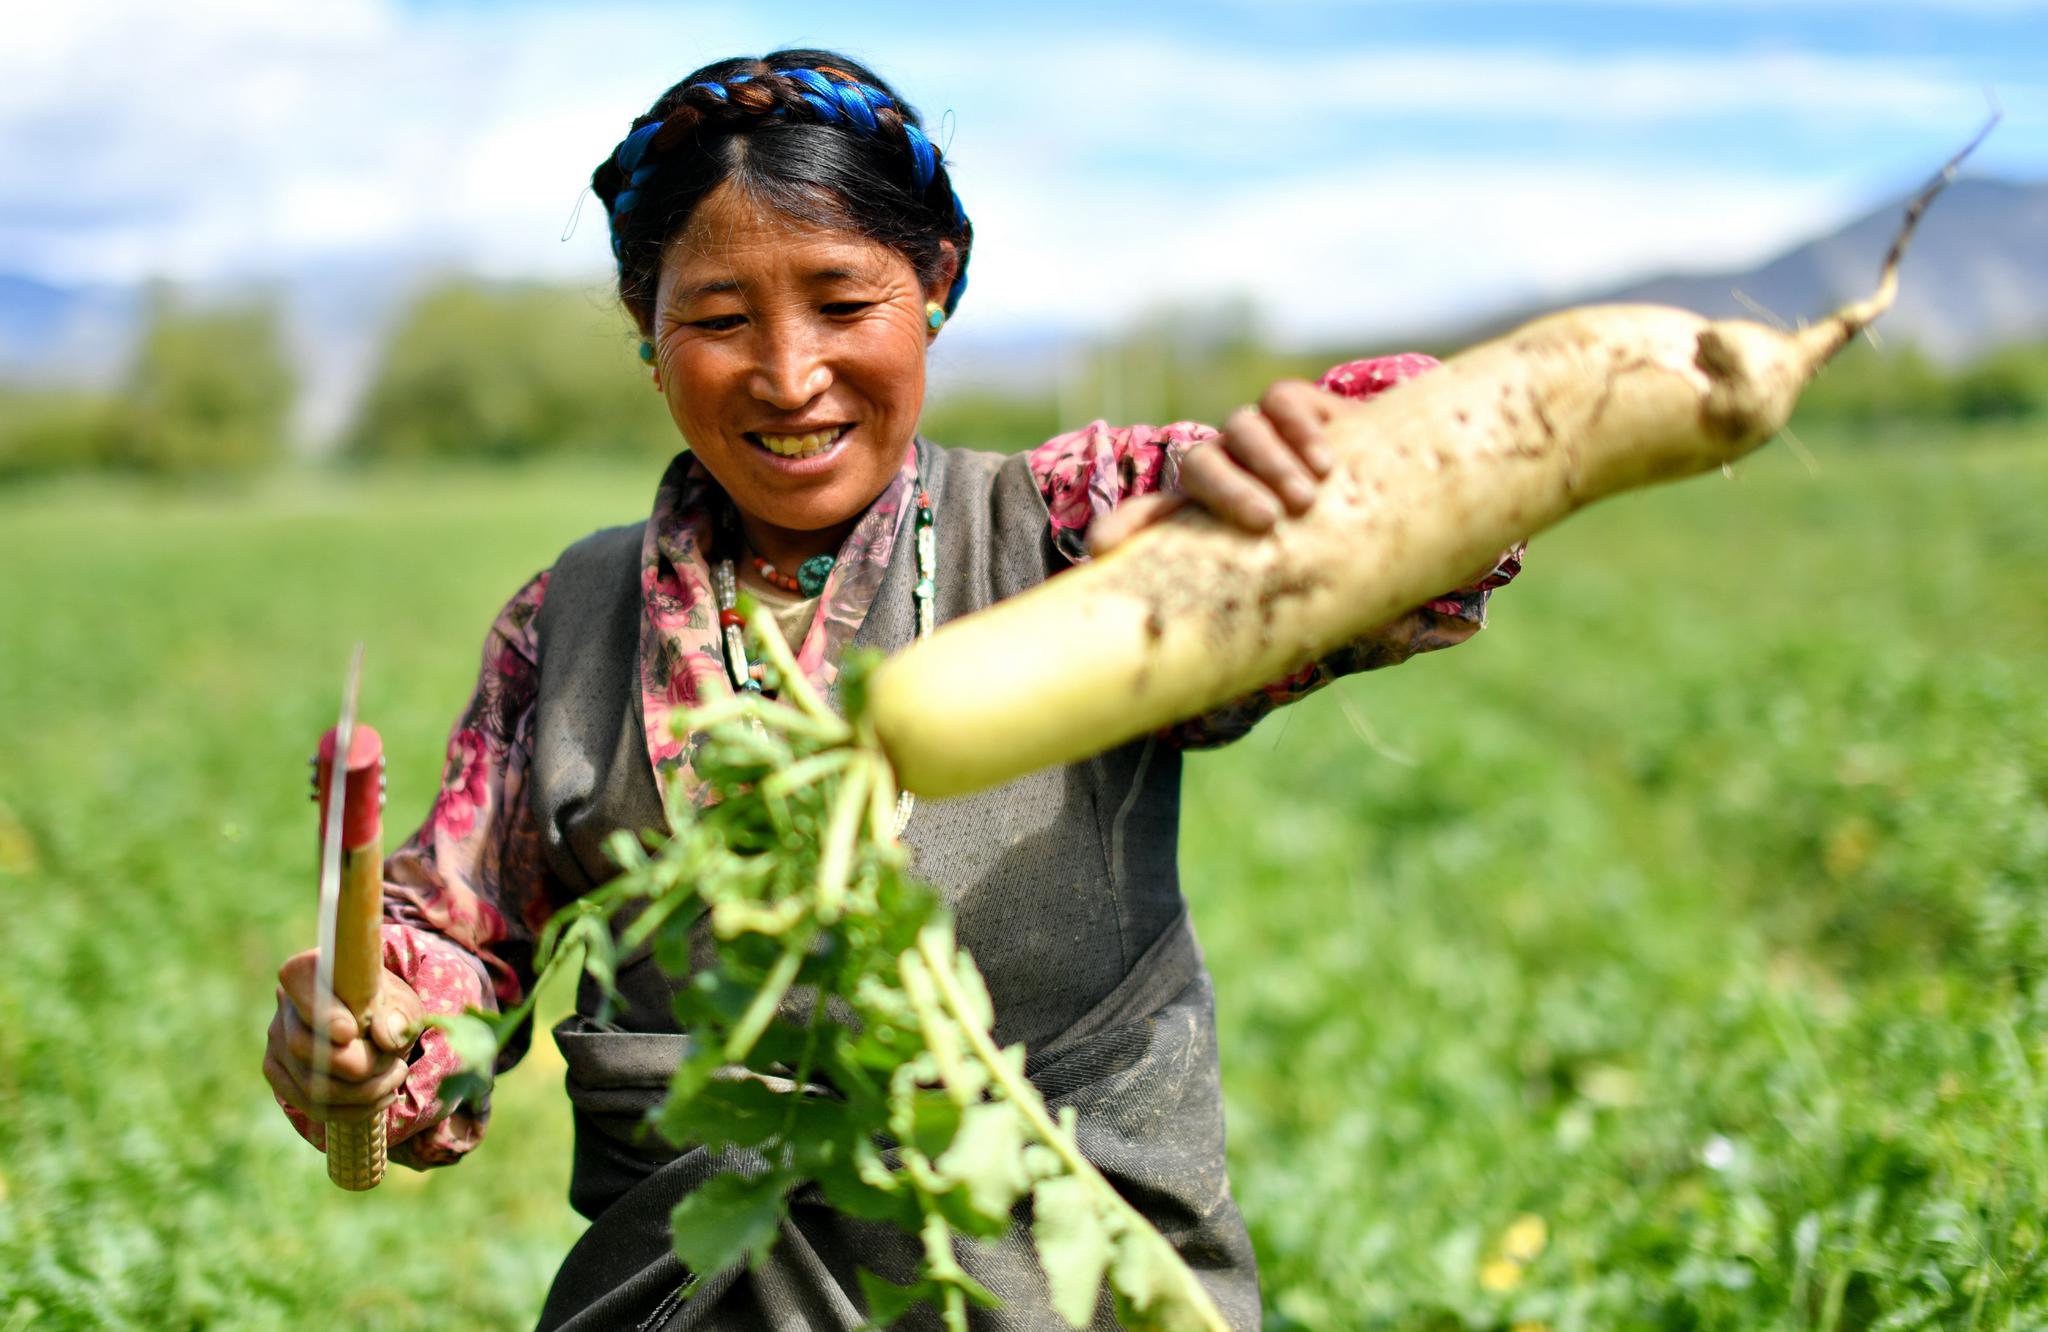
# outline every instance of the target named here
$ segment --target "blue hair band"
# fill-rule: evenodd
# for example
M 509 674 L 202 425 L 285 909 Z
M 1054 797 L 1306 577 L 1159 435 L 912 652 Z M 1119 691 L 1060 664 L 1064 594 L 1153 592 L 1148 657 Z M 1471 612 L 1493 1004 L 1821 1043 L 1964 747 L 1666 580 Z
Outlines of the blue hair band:
M 653 139 L 662 127 L 664 121 L 654 121 L 631 132 L 621 143 L 615 151 L 614 157 L 623 172 L 632 173 L 639 167 Z
M 786 71 L 784 75 L 800 83 L 820 96 L 829 98 L 835 96 L 835 85 L 815 70 L 806 68 L 799 68 Z
M 859 83 L 839 86 L 840 104 L 849 117 L 862 132 L 871 135 L 878 131 L 879 125 L 869 98 L 875 91 Z
M 822 123 L 846 126 L 871 137 L 881 131 L 876 109 L 895 109 L 895 102 L 880 89 L 862 82 L 831 79 L 815 69 L 782 70 L 782 74 L 803 86 L 802 100 L 817 114 Z M 628 177 L 627 187 L 615 197 L 611 212 L 614 223 L 613 249 L 616 256 L 622 248 L 616 228 L 617 220 L 635 207 L 643 189 L 655 176 L 657 163 L 644 160 L 664 122 L 658 120 L 632 131 L 614 152 L 614 159 Z M 928 191 L 935 177 L 938 163 L 935 147 L 920 128 L 905 118 L 900 125 L 910 153 L 918 192 Z M 727 86 L 749 82 L 753 76 L 739 73 L 722 82 L 712 81 L 694 85 L 721 103 L 730 101 Z M 950 287 L 944 307 L 950 317 L 967 288 L 967 276 L 963 266 Z M 957 192 L 949 190 L 952 219 L 964 231 L 970 224 Z M 775 118 L 786 118 L 788 107 L 778 105 L 769 112 Z
M 903 131 L 912 153 L 916 180 L 920 192 L 930 187 L 936 168 L 936 159 L 934 150 L 929 140 L 919 128 L 906 120 L 903 124 Z

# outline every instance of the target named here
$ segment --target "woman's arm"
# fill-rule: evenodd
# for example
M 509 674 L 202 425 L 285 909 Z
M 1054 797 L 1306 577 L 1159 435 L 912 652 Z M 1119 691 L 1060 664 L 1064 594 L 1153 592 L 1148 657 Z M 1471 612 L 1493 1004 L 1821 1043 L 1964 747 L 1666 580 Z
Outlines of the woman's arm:
M 486 636 L 477 687 L 452 731 L 439 790 L 424 825 L 385 861 L 384 961 L 387 969 L 410 986 L 427 1014 L 457 1014 L 470 1007 L 496 1012 L 519 1002 L 533 982 L 532 943 L 555 908 L 526 798 L 537 668 L 534 623 L 548 580 L 543 572 L 520 589 L 498 614 Z M 391 1158 L 419 1168 L 453 1163 L 480 1141 L 489 1115 L 488 1102 L 449 1108 L 438 1097 L 440 1085 L 457 1064 L 442 1032 L 430 1028 L 421 1038 L 387 1118 Z M 288 1105 L 285 1110 L 301 1133 L 317 1145 L 324 1144 L 324 1127 Z M 523 1034 L 500 1059 L 501 1070 L 524 1053 Z
M 1091 536 L 1115 528 L 1112 541 L 1128 535 L 1143 521 L 1096 524 L 1128 501 L 1149 496 L 1172 496 L 1182 493 L 1180 464 L 1193 449 L 1222 438 L 1216 429 L 1187 421 L 1168 426 L 1111 427 L 1100 421 L 1042 444 L 1031 455 L 1032 470 L 1047 501 L 1055 545 L 1072 560 L 1087 559 Z M 1397 664 L 1413 655 L 1459 644 L 1484 625 L 1489 593 L 1518 574 L 1523 548 L 1517 546 L 1465 586 L 1438 597 L 1264 689 L 1173 728 L 1167 735 L 1186 748 L 1218 745 L 1240 737 L 1269 712 L 1346 674 Z M 1346 398 L 1364 399 L 1438 365 L 1430 356 L 1411 354 L 1351 362 L 1332 368 L 1315 387 Z M 1203 503 L 1233 507 L 1233 519 L 1249 527 L 1278 518 L 1268 494 L 1244 489 L 1226 494 L 1204 494 Z M 1229 469 L 1218 469 L 1223 485 L 1210 481 L 1211 490 L 1227 490 Z M 1304 464 L 1297 479 L 1314 483 Z M 1271 472 L 1284 477 L 1287 458 Z M 1269 474 L 1260 478 L 1276 491 Z

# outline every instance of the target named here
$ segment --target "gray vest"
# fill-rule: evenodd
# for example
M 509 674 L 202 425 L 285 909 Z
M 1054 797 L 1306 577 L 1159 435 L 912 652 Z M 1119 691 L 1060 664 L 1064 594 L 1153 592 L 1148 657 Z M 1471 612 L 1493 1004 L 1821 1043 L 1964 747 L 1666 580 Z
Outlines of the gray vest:
M 942 889 L 995 1000 L 997 1041 L 1026 1045 L 1029 1073 L 1052 1102 L 1080 1110 L 1082 1147 L 1195 1262 L 1236 1327 L 1258 1326 L 1256 1271 L 1223 1171 L 1223 1128 L 1209 984 L 1186 921 L 1175 865 L 1180 758 L 1174 747 L 1145 741 L 968 797 L 918 803 L 905 833 L 917 875 Z M 858 1328 L 862 1322 L 854 1264 L 905 1281 L 916 1256 L 915 1240 L 841 1217 L 803 1193 L 768 1264 L 706 1276 L 686 1303 L 676 1297 L 687 1276 L 666 1246 L 667 1212 L 684 1193 L 732 1162 L 649 1139 L 641 1118 L 661 1094 L 684 1041 L 668 1010 L 673 983 L 643 955 L 619 968 L 626 1008 L 600 1027 L 590 986 L 556 1036 L 566 1060 L 577 1135 L 571 1202 L 594 1221 L 559 1273 L 540 1326 L 738 1329 Z M 602 846 L 614 830 L 660 828 L 664 819 L 645 744 L 637 672 L 642 526 L 604 530 L 572 546 L 555 566 L 537 624 L 540 659 L 537 721 L 528 795 L 558 894 L 581 895 L 615 874 Z M 920 446 L 935 515 L 939 624 L 1034 586 L 1062 567 L 1027 459 Z M 962 1249 L 968 1268 L 1005 1298 L 1006 1308 L 974 1319 L 987 1330 L 1065 1327 L 1048 1309 L 1027 1234 L 1019 1225 L 999 1244 Z M 914 637 L 913 568 L 907 539 L 887 570 L 854 642 L 893 651 Z M 1105 1297 L 1096 1325 L 1112 1328 Z

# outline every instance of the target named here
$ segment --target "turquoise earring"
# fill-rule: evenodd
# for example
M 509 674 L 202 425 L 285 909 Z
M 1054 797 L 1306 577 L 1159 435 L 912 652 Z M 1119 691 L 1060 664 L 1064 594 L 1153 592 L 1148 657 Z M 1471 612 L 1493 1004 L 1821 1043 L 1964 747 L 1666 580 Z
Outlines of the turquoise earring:
M 643 362 L 651 365 L 655 358 L 655 348 L 651 340 L 643 340 L 639 346 L 639 356 Z
M 928 302 L 925 308 L 926 317 L 929 329 L 934 332 L 938 331 L 944 324 L 947 317 L 944 309 L 938 302 Z

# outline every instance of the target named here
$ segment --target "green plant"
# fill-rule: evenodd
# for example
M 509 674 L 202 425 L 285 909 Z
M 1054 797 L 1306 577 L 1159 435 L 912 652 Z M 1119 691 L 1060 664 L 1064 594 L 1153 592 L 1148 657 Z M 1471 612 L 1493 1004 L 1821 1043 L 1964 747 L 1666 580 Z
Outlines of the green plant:
M 203 309 L 189 308 L 165 288 L 151 293 L 149 321 L 121 399 L 113 460 L 149 473 L 246 472 L 275 462 L 282 454 L 296 388 L 295 377 L 284 356 L 276 308 L 265 301 Z
M 862 707 L 872 657 L 849 659 L 839 678 L 851 721 L 841 719 L 807 685 L 771 619 L 744 606 L 788 704 L 743 694 L 677 718 L 678 735 L 699 735 L 694 762 L 711 800 L 699 809 L 685 796 L 670 803 L 671 836 L 650 853 L 632 833 L 616 834 L 609 848 L 625 872 L 550 920 L 537 954 L 543 971 L 579 966 L 610 992 L 615 955 L 651 943 L 658 966 L 681 979 L 674 1015 L 694 1040 L 652 1121 L 671 1142 L 750 1152 L 754 1168 L 721 1174 L 686 1198 L 671 1216 L 676 1255 L 702 1276 L 766 1253 L 798 1184 L 815 1181 L 830 1204 L 861 1219 L 890 1222 L 922 1239 L 920 1278 L 907 1288 L 862 1271 L 862 1288 L 874 1321 L 888 1325 L 919 1301 L 941 1309 L 947 1328 L 964 1332 L 967 1306 L 997 1301 L 955 1261 L 952 1238 L 1002 1235 L 1025 1200 L 1054 1309 L 1076 1328 L 1088 1325 L 1106 1275 L 1124 1326 L 1166 1332 L 1218 1332 L 1224 1321 L 1176 1251 L 1079 1152 L 1071 1110 L 1056 1120 L 1024 1073 L 1024 1048 L 995 1046 L 991 998 L 936 892 L 911 878 L 895 832 L 898 792 Z M 532 1000 L 494 1018 L 472 1013 L 443 1023 L 468 1070 L 485 1070 L 530 1014 Z M 707 918 L 716 960 L 693 971 L 692 946 L 700 919 Z M 466 1072 L 443 1095 L 475 1094 L 488 1085 L 486 1075 Z M 641 908 L 621 932 L 613 921 L 627 905 Z M 782 1015 L 795 995 L 804 1021 Z
M 119 445 L 117 404 L 107 395 L 77 390 L 0 387 L 0 481 L 68 470 L 105 466 L 114 458 Z
M 387 343 L 350 433 L 348 452 L 359 458 L 408 459 L 466 457 L 508 461 L 556 453 L 665 457 L 677 447 L 676 431 L 630 350 L 636 337 L 618 309 L 589 289 L 531 284 L 490 285 L 454 280 L 426 292 L 407 312 Z

